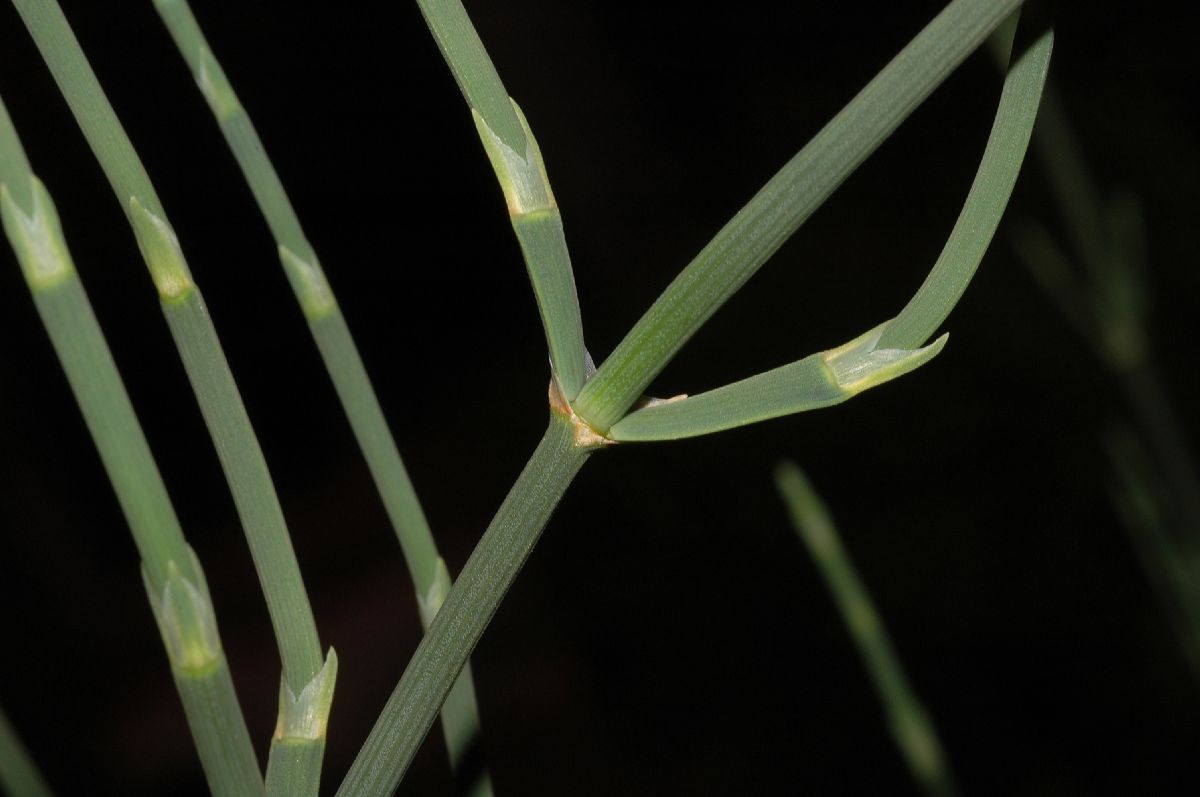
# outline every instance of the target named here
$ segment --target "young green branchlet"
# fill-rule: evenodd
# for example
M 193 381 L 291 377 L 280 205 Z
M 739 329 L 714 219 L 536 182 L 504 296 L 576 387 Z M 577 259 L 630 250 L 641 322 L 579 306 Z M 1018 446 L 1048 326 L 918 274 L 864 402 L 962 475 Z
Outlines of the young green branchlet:
M 561 215 L 554 197 L 540 149 L 519 106 L 509 98 L 513 114 L 521 126 L 525 148 L 523 152 L 515 151 L 492 129 L 477 109 L 471 109 L 475 125 L 505 197 L 511 223 L 521 248 L 542 319 L 554 375 L 560 391 L 567 401 L 572 401 L 579 393 L 587 376 L 587 360 L 577 293 Z
M 844 345 L 717 389 L 671 401 L 656 401 L 634 410 L 612 426 L 607 435 L 611 440 L 628 442 L 677 439 L 708 434 L 798 412 L 834 405 L 918 368 L 940 353 L 948 336 L 944 335 L 928 346 L 914 350 L 876 348 L 886 324 L 875 328 Z

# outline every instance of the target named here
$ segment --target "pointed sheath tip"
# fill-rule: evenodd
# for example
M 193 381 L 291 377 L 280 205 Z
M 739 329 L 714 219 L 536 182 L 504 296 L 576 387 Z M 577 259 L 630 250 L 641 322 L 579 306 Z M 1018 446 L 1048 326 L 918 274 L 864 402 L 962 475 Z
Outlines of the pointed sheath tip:
M 886 322 L 842 346 L 827 351 L 821 356 L 839 388 L 849 397 L 892 380 L 912 371 L 928 362 L 940 352 L 948 340 L 947 332 L 927 346 L 916 349 L 879 349 L 875 348 L 887 326 Z
M 321 669 L 301 691 L 299 695 L 295 695 L 285 681 L 281 678 L 278 719 L 273 737 L 275 741 L 291 740 L 322 741 L 326 736 L 338 671 L 338 660 L 335 650 L 330 647 L 325 662 Z
M 434 565 L 434 572 L 428 589 L 424 595 L 418 594 L 418 608 L 423 625 L 427 629 L 432 623 L 450 590 L 452 583 L 448 569 L 443 558 L 438 556 Z
M 525 151 L 519 153 L 506 143 L 488 124 L 482 115 L 473 107 L 471 112 L 479 135 L 505 197 L 510 216 L 516 217 L 533 213 L 555 210 L 557 206 L 548 178 L 540 150 L 519 106 L 510 98 L 510 102 L 525 134 Z
M 136 196 L 130 196 L 128 213 L 138 244 L 161 299 L 167 302 L 177 302 L 186 298 L 193 290 L 194 286 L 176 234 L 167 220 L 146 208 Z
M 337 305 L 335 297 L 324 273 L 314 255 L 312 260 L 305 259 L 281 244 L 278 247 L 278 254 L 287 275 L 300 302 L 302 310 L 307 318 L 314 321 L 323 318 L 333 312 Z
M 220 64 L 207 46 L 203 45 L 199 48 L 198 57 L 195 63 L 195 78 L 197 85 L 214 115 L 220 120 L 226 120 L 242 111 L 242 107 Z
M 29 209 L 23 209 L 7 184 L 0 184 L 0 219 L 19 262 L 28 285 L 32 291 L 47 290 L 59 284 L 75 272 L 74 266 L 64 240 L 56 208 L 44 185 L 35 175 L 29 175 Z
M 207 670 L 222 658 L 222 648 L 210 596 L 194 553 L 189 549 L 191 572 L 196 574 L 195 578 L 185 575 L 174 558 L 167 562 L 165 578 L 161 588 L 156 590 L 147 567 L 143 566 L 143 579 L 152 608 L 172 666 L 181 673 L 198 674 Z

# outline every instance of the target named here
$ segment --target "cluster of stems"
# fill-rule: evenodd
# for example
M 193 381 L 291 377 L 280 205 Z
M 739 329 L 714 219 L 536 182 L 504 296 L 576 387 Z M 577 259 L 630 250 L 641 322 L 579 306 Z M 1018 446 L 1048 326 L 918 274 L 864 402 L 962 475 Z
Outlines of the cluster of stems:
M 377 485 L 411 572 L 426 633 L 339 790 L 338 795 L 388 795 L 395 790 L 440 710 L 454 764 L 478 742 L 479 722 L 467 660 L 577 472 L 595 451 L 616 443 L 692 437 L 834 404 L 914 370 L 941 352 L 947 336 L 928 343 L 967 287 L 999 223 L 1025 154 L 1053 43 L 1048 28 L 1026 25 L 1008 66 L 991 134 L 961 213 L 925 282 L 897 315 L 852 340 L 712 391 L 663 401 L 644 396 L 654 379 L 695 333 L 952 71 L 1021 6 L 1021 0 L 954 0 L 755 195 L 672 282 L 598 369 L 587 353 L 563 222 L 532 127 L 505 88 L 459 0 L 418 0 L 419 8 L 460 87 L 501 188 L 539 307 L 552 366 L 549 428 L 455 582 L 439 553 L 332 288 L 242 105 L 184 0 L 154 1 L 216 119 L 276 240 L 278 254 Z M 147 589 L 210 783 L 217 794 L 316 795 L 337 674 L 336 654 L 323 654 L 296 557 L 265 461 L 196 281 L 163 206 L 55 0 L 13 0 L 127 215 L 227 478 L 271 617 L 282 663 L 278 720 L 263 780 L 224 665 L 210 597 L 197 561 L 184 542 L 101 333 L 86 304 L 48 194 L 6 144 L 0 183 L 5 225 L 129 520 L 145 566 Z M 73 376 L 73 368 L 94 368 L 99 361 L 106 381 Z M 487 772 L 475 774 L 471 794 L 491 794 Z M 196 716 L 196 706 L 216 708 L 222 716 Z M 166 528 L 144 529 L 151 516 Z

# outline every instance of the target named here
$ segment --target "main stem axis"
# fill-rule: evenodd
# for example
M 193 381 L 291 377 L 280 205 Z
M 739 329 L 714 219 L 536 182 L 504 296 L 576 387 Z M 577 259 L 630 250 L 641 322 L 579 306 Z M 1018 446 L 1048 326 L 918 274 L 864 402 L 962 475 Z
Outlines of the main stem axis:
M 607 442 L 578 421 L 552 384 L 550 421 L 546 432 L 451 589 L 337 793 L 339 797 L 393 794 L 437 715 L 439 708 L 502 600 L 534 548 L 553 511 L 590 455 Z

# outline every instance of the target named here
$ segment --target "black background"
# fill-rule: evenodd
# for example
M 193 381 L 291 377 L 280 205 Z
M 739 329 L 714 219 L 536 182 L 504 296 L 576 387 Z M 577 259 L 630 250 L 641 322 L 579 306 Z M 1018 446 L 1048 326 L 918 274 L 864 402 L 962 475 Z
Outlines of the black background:
M 1011 254 L 1007 223 L 947 327 L 951 342 L 931 367 L 841 406 L 694 441 L 602 451 L 573 486 L 474 656 L 488 756 L 498 795 L 908 794 L 912 789 L 853 648 L 775 496 L 769 470 L 781 456 L 799 459 L 829 502 L 968 794 L 1194 794 L 1200 697 L 1108 499 L 1100 430 L 1124 410 L 1118 391 Z M 543 431 L 548 370 L 537 314 L 500 197 L 465 107 L 413 4 L 196 2 L 199 21 L 261 133 L 337 292 L 452 571 L 457 571 Z M 516 0 L 467 5 L 502 75 L 536 130 L 567 225 L 589 347 L 599 360 L 717 228 L 935 13 L 941 4 L 626 4 Z M 201 98 L 148 1 L 116 3 L 62 3 L 161 195 L 213 315 L 278 485 L 324 641 L 342 662 L 326 770 L 331 794 L 420 637 L 414 601 L 392 532 L 276 260 L 274 245 Z M 145 600 L 129 535 L 15 265 L 0 268 L 0 580 L 0 699 L 62 794 L 200 794 L 204 786 Z M 932 263 L 965 195 L 988 131 L 1000 80 L 986 56 L 974 55 L 699 334 L 652 387 L 656 395 L 701 391 L 842 342 L 897 312 Z M 266 614 L 227 490 L 123 216 L 14 11 L 0 7 L 0 88 L 37 171 L 55 197 L 73 253 L 213 593 L 231 666 L 260 752 L 273 729 L 278 663 Z M 1129 188 L 1145 202 L 1153 247 L 1154 339 L 1178 405 L 1191 409 L 1200 397 L 1190 325 L 1197 285 L 1197 118 L 1193 32 L 1156 4 L 1157 19 L 1120 6 L 1061 5 L 1054 68 L 1102 189 Z M 441 742 L 432 733 L 400 794 L 451 794 Z M 1029 162 L 1007 215 L 1055 219 L 1035 162 Z

